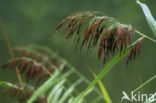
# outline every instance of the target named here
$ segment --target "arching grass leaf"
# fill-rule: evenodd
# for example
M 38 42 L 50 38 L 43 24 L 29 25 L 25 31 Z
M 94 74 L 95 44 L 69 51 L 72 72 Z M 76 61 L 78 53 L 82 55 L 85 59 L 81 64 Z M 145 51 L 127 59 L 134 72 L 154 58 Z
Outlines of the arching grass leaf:
M 128 47 L 125 51 L 121 52 L 121 54 L 120 55 L 116 55 L 102 70 L 99 74 L 96 79 L 93 80 L 90 84 L 79 97 L 74 103 L 78 103 L 78 102 L 82 97 L 83 99 L 83 97 L 87 92 L 89 90 L 94 87 L 97 82 L 98 84 L 98 81 L 102 79 L 112 68 L 112 67 L 122 60 L 130 51 L 131 49 L 131 47 Z M 142 37 L 140 38 L 135 42 L 131 45 L 133 46 L 134 45 L 139 41 L 143 39 Z
M 35 101 L 37 97 L 44 93 L 48 90 L 54 85 L 59 82 L 64 78 L 71 74 L 72 72 L 73 71 L 69 71 L 59 77 L 58 76 L 58 72 L 53 73 L 55 74 L 55 75 L 49 79 L 42 85 L 40 86 L 32 96 L 27 102 L 28 103 L 33 103 L 34 99 Z
M 144 14 L 145 14 L 146 19 L 150 27 L 155 35 L 156 37 L 156 22 L 149 9 L 147 5 L 143 3 L 142 3 L 138 0 L 137 0 L 137 4 L 139 4 L 139 5 L 142 9 Z

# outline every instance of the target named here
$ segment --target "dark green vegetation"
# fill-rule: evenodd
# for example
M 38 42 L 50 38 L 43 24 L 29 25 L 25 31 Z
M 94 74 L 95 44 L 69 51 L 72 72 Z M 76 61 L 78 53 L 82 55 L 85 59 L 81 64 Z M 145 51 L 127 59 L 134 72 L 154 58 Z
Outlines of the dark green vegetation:
M 114 17 L 118 19 L 122 22 L 128 24 L 126 23 L 131 23 L 136 29 L 141 31 L 151 37 L 153 36 L 150 30 L 140 9 L 137 8 L 135 2 L 129 1 L 121 1 L 123 0 L 117 1 L 110 0 L 108 1 L 91 1 L 93 2 L 87 1 L 68 1 L 64 2 L 60 1 L 29 1 L 25 2 L 19 1 L 18 2 L 12 1 L 1 1 L 0 5 L 1 9 L 1 17 L 5 25 L 11 42 L 13 46 L 21 46 L 26 45 L 31 43 L 45 46 L 53 49 L 70 63 L 74 65 L 77 69 L 79 71 L 88 78 L 93 79 L 92 74 L 88 70 L 88 65 L 93 68 L 97 75 L 101 70 L 102 66 L 99 66 L 97 62 L 97 51 L 95 50 L 88 56 L 82 51 L 80 55 L 77 50 L 74 49 L 73 41 L 67 41 L 65 44 L 61 35 L 53 37 L 53 39 L 48 41 L 48 37 L 55 25 L 59 23 L 61 19 L 73 13 L 78 11 L 89 10 L 100 11 L 105 13 L 110 16 Z M 135 62 L 131 62 L 128 67 L 126 67 L 125 60 L 121 61 L 118 65 L 115 66 L 113 70 L 108 73 L 102 81 L 107 89 L 113 102 L 120 101 L 122 94 L 122 90 L 129 92 L 133 90 L 145 81 L 154 75 L 155 75 L 155 44 L 145 39 L 143 42 L 141 55 L 140 58 L 135 60 Z M 3 36 L 0 36 L 0 47 L 1 53 L 0 58 L 0 64 L 2 64 L 10 58 Z M 5 80 L 13 83 L 18 82 L 17 78 L 15 73 L 5 70 L 1 70 L 1 81 Z M 153 81 L 148 85 L 143 88 L 142 92 L 146 93 L 150 93 L 155 91 L 155 81 Z M 150 6 L 153 11 L 155 2 L 156 1 L 152 0 L 147 2 Z M 1 100 L 6 103 L 12 100 L 7 98 L 3 94 Z M 133 37 L 135 39 L 138 37 L 134 34 Z M 31 60 L 26 58 L 21 58 L 24 60 Z M 86 88 L 86 85 L 80 87 L 82 87 Z M 156 18 L 155 14 L 152 15 Z M 62 34 L 60 31 L 58 34 Z M 95 96 L 94 94 L 90 98 Z

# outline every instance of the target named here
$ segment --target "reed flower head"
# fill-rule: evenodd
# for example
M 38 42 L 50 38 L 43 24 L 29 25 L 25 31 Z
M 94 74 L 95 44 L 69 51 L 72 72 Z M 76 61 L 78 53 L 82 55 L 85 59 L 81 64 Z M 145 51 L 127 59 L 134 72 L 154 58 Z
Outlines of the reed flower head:
M 28 83 L 31 79 L 34 79 L 38 77 L 39 78 L 37 83 L 40 83 L 38 82 L 46 80 L 49 76 L 49 73 L 48 75 L 47 71 L 52 73 L 54 71 L 52 70 L 48 70 L 41 64 L 29 58 L 23 57 L 18 57 L 20 58 L 16 58 L 9 61 L 2 66 L 3 69 L 7 68 L 11 70 L 17 68 L 19 69 L 21 73 L 26 75 Z
M 4 90 L 4 94 L 8 95 L 10 97 L 17 99 L 19 103 L 26 103 L 27 100 L 32 96 L 35 91 L 35 90 L 32 86 L 28 85 L 25 85 L 25 89 L 24 90 L 19 87 L 21 86 L 16 85 L 16 88 L 14 87 L 9 88 Z M 47 103 L 47 97 L 44 95 L 40 96 L 39 95 L 38 99 L 37 99 L 32 103 Z
M 53 30 L 52 35 L 58 31 L 58 30 L 62 28 L 64 29 L 62 30 L 67 32 L 65 39 L 67 39 L 73 36 L 74 35 L 76 35 L 76 47 L 77 49 L 79 43 L 80 45 L 80 51 L 84 46 L 87 47 L 87 54 L 89 51 L 90 53 L 92 49 L 97 46 L 98 48 L 98 56 L 99 60 L 102 56 L 104 64 L 109 58 L 111 54 L 113 55 L 116 53 L 120 54 L 123 51 L 129 46 L 131 45 L 131 36 L 134 29 L 130 24 L 122 24 L 117 20 L 111 17 L 101 15 L 103 14 L 102 13 L 96 12 L 83 11 L 85 12 L 81 12 L 73 14 L 62 20 L 60 24 Z

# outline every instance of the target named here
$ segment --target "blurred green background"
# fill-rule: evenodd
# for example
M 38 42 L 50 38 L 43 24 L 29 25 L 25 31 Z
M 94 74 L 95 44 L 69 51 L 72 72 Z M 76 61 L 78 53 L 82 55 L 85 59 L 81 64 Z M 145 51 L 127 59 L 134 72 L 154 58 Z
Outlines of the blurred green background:
M 21 46 L 30 44 L 34 44 L 43 45 L 53 49 L 55 51 L 60 55 L 66 59 L 90 80 L 94 80 L 91 74 L 87 68 L 89 66 L 94 69 L 94 71 L 98 74 L 103 66 L 98 62 L 97 55 L 97 51 L 92 52 L 88 57 L 84 49 L 80 54 L 74 49 L 74 45 L 73 40 L 64 41 L 64 36 L 59 31 L 51 40 L 47 40 L 50 33 L 59 22 L 64 18 L 73 13 L 80 11 L 88 10 L 93 11 L 99 11 L 104 13 L 109 16 L 113 17 L 117 19 L 123 23 L 129 23 L 133 25 L 137 29 L 147 35 L 154 38 L 154 37 L 146 21 L 141 9 L 136 4 L 135 0 L 0 0 L 0 17 L 4 24 L 8 34 L 12 46 Z M 120 102 L 122 95 L 123 90 L 129 93 L 137 87 L 142 83 L 151 77 L 156 74 L 156 63 L 155 65 L 156 57 L 156 45 L 152 42 L 148 40 L 144 40 L 142 44 L 141 56 L 137 59 L 129 64 L 128 68 L 126 65 L 125 60 L 123 60 L 112 69 L 102 80 L 108 91 L 114 103 Z M 10 58 L 7 47 L 6 43 L 2 34 L 2 30 L 0 30 L 0 64 L 4 63 L 4 62 Z M 9 72 L 5 70 L 0 70 L 0 80 L 6 80 L 12 82 L 17 82 L 17 78 L 14 72 Z M 154 80 L 144 87 L 141 91 L 145 93 L 154 93 L 156 90 L 156 80 Z M 153 10 L 156 10 L 156 0 L 146 0 L 145 4 L 146 3 L 149 7 L 154 17 L 156 17 L 156 12 Z M 0 95 L 0 103 L 12 103 L 11 100 L 13 99 L 7 99 L 4 95 Z

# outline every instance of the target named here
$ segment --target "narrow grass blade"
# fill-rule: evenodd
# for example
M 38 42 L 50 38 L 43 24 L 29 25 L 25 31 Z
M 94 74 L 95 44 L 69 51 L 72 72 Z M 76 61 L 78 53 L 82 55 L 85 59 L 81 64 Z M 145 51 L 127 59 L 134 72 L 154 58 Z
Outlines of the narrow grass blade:
M 90 81 L 84 76 L 74 67 L 64 59 L 57 54 L 55 52 L 48 48 L 44 46 L 39 45 L 41 46 L 33 45 L 29 45 L 29 48 L 31 48 L 38 51 L 43 52 L 47 52 L 45 53 L 49 55 L 47 56 L 52 56 L 57 58 L 66 65 L 74 72 L 75 72 L 77 76 L 81 77 L 87 84 L 90 84 Z M 98 90 L 100 89 L 94 88 L 94 91 L 102 98 L 101 92 Z
M 73 103 L 73 98 L 70 98 L 68 101 L 68 103 Z
M 116 55 L 102 70 L 99 74 L 96 79 L 94 79 L 84 91 L 79 97 L 79 99 L 78 97 L 74 103 L 78 103 L 78 102 L 82 97 L 83 99 L 83 97 L 87 92 L 89 90 L 94 87 L 94 85 L 106 75 L 112 68 L 112 67 L 122 60 L 129 52 L 130 51 L 130 47 L 131 46 L 127 47 L 125 51 L 122 51 L 120 55 Z M 142 40 L 145 38 L 143 37 L 140 38 L 132 44 L 132 45 L 136 44 L 138 40 Z
M 98 83 L 102 93 L 106 102 L 108 103 L 112 103 L 112 102 L 107 91 L 105 87 L 101 81 L 100 79 L 98 82 Z M 89 69 L 90 71 L 93 75 L 96 80 L 97 76 L 94 71 L 90 68 Z
M 4 81 L 0 81 L 0 86 L 7 88 L 20 88 L 15 85 L 11 83 Z
M 102 92 L 106 102 L 108 103 L 112 103 L 112 102 L 106 89 L 102 82 L 99 80 L 98 82 L 101 90 Z
M 138 3 L 136 4 L 140 4 L 139 5 L 142 9 L 144 14 L 145 14 L 146 19 L 150 27 L 155 35 L 156 37 L 156 22 L 151 13 L 147 5 L 143 3 L 142 4 L 139 0 L 135 1 Z
M 51 91 L 48 97 L 48 103 L 51 103 L 54 96 L 57 91 L 62 87 L 63 87 L 63 83 L 64 84 L 66 80 L 64 79 L 54 87 Z
M 155 75 L 141 85 L 132 92 L 134 92 L 138 91 L 140 89 L 150 82 L 156 78 L 156 75 Z
M 122 58 L 123 60 L 123 56 L 124 57 L 129 53 L 130 49 L 130 47 L 129 47 L 124 51 L 126 52 L 122 52 L 121 55 L 118 55 L 113 58 L 106 66 L 107 67 L 103 68 L 99 75 L 98 75 L 96 79 L 93 80 L 87 88 L 79 97 L 74 103 L 78 103 L 79 100 L 85 95 L 87 91 L 91 89 L 93 87 L 94 87 L 95 84 L 100 80 L 111 70 L 114 65 L 118 63 Z
M 68 88 L 60 99 L 59 103 L 64 103 L 67 97 L 70 96 L 70 95 L 74 90 L 76 86 L 82 82 L 82 79 L 81 79 L 77 80 L 77 81 L 72 84 L 74 85 L 72 85 Z
M 71 71 L 66 72 L 65 74 L 63 74 L 59 77 L 54 75 L 54 76 L 47 80 L 44 84 L 40 86 L 32 96 L 27 102 L 28 103 L 32 103 L 36 98 L 37 100 L 37 96 L 38 97 L 42 94 L 46 92 L 48 90 L 54 85 L 63 79 L 68 76 L 73 72 Z
M 83 92 L 75 98 L 75 100 L 71 103 L 75 103 L 77 101 L 77 102 L 78 103 L 84 103 L 84 98 L 92 92 L 95 88 L 92 88 L 90 89 L 84 94 L 82 98 L 81 97 L 79 101 L 78 102 L 77 100 L 83 93 Z M 95 97 L 94 99 L 96 99 Z M 85 101 L 85 103 L 86 103 L 86 102 Z
M 58 103 L 59 99 L 59 98 L 61 95 L 64 89 L 62 86 L 61 89 L 60 87 L 56 93 L 55 92 L 55 97 L 53 98 L 52 103 Z

